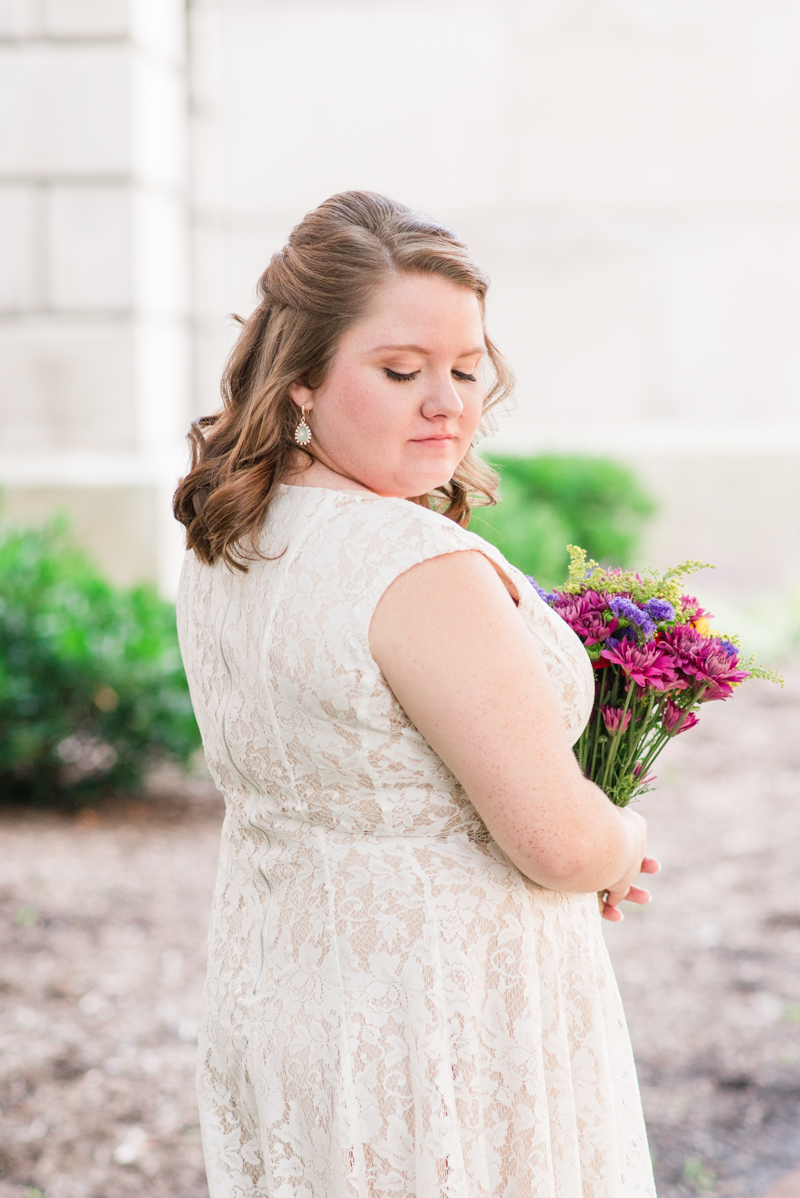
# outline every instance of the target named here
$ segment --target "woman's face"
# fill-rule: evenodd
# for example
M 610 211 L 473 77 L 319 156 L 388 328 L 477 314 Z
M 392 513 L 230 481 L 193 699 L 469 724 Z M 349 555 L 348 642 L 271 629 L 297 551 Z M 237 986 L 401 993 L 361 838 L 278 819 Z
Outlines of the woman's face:
M 304 405 L 313 436 L 312 453 L 329 468 L 381 495 L 406 498 L 423 494 L 449 481 L 469 447 L 481 418 L 484 395 L 481 365 L 485 350 L 481 312 L 476 294 L 436 275 L 397 274 L 381 287 L 367 315 L 344 334 L 326 379 L 316 391 L 295 383 L 290 391 L 297 405 Z

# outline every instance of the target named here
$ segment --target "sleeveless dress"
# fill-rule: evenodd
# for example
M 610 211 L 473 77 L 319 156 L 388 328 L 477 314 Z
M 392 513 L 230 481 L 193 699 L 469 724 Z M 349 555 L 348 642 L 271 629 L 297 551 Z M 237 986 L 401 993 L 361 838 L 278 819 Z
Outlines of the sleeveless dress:
M 581 642 L 494 547 L 440 515 L 403 500 L 283 485 L 270 508 L 261 547 L 272 559 L 255 562 L 245 575 L 186 555 L 178 604 L 180 643 L 209 767 L 226 801 L 199 1049 L 199 1104 L 211 1198 L 652 1198 L 655 1192 L 632 1054 L 621 1004 L 601 931 L 596 896 L 549 892 L 525 878 L 494 842 L 458 781 L 407 718 L 369 652 L 368 629 L 379 598 L 394 579 L 415 564 L 449 552 L 480 549 L 518 587 L 522 617 L 545 659 L 573 743 L 591 712 L 592 671 Z

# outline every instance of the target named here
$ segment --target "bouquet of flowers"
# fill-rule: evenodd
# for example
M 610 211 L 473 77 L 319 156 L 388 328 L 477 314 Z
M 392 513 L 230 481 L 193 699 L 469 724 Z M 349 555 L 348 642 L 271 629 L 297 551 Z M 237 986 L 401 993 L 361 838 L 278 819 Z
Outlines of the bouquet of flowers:
M 618 807 L 651 789 L 651 767 L 669 740 L 697 725 L 699 708 L 706 702 L 727 699 L 746 678 L 759 677 L 780 682 L 780 677 L 750 660 L 743 664 L 738 640 L 710 630 L 711 614 L 703 609 L 695 598 L 683 593 L 681 579 L 707 565 L 691 560 L 660 575 L 651 570 L 643 575 L 620 569 L 603 569 L 579 548 L 569 545 L 570 569 L 566 583 L 549 594 L 529 579 L 544 601 L 567 622 L 584 643 L 595 672 L 595 703 L 591 717 L 575 748 L 584 776 L 595 782 Z

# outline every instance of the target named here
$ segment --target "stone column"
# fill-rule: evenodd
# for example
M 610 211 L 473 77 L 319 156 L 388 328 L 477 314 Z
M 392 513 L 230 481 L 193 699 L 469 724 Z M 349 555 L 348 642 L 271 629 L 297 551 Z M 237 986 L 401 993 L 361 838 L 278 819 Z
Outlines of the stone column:
M 182 542 L 168 502 L 185 460 L 183 439 L 189 415 L 190 393 L 186 39 L 184 3 L 177 0 L 8 0 L 0 6 L 0 281 L 0 481 L 6 518 L 37 521 L 59 507 L 70 513 L 76 533 L 111 576 L 122 583 L 151 579 L 167 594 L 174 592 Z

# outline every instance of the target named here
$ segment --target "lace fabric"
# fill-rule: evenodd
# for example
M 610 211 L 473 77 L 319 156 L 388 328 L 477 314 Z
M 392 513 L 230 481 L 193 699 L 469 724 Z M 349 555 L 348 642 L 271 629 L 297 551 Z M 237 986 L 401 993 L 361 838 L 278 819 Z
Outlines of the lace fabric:
M 593 674 L 580 641 L 492 546 L 436 514 L 401 500 L 284 486 L 272 506 L 259 560 L 243 575 L 186 556 L 178 607 L 181 646 L 209 767 L 227 801 L 210 939 L 198 1087 L 211 1198 L 434 1198 L 653 1198 L 655 1193 L 627 1028 L 601 932 L 595 896 L 550 893 L 524 877 L 497 846 L 458 782 L 406 717 L 369 652 L 368 623 L 390 581 L 413 565 L 444 553 L 479 549 L 518 586 L 522 616 L 544 657 L 573 743 L 590 714 Z

